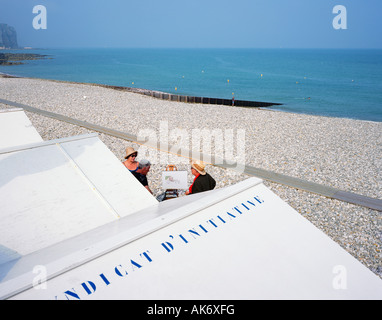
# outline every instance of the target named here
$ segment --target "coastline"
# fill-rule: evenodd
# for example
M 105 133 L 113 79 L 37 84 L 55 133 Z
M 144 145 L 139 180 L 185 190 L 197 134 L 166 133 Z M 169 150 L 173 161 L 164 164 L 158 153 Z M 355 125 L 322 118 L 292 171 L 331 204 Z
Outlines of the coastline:
M 239 130 L 245 129 L 245 162 L 254 166 L 377 198 L 381 198 L 382 191 L 381 162 L 382 123 L 369 121 L 304 115 L 280 111 L 225 106 L 190 103 L 157 99 L 135 93 L 111 89 L 100 85 L 15 77 L 0 76 L 0 97 L 92 123 L 135 134 L 144 129 L 159 136 L 165 125 L 170 133 L 185 129 L 191 139 L 192 129 L 223 130 L 228 129 L 233 131 L 233 142 L 240 145 L 238 136 Z M 269 182 L 264 182 L 268 187 L 354 256 L 382 278 L 381 256 L 382 244 L 381 216 L 379 212 L 322 197 L 309 193 Z M 45 141 L 89 132 L 88 130 L 34 114 L 26 113 Z M 219 188 L 247 179 L 246 175 L 214 167 L 208 165 L 207 170 L 216 178 Z M 118 158 L 122 160 L 125 148 L 130 145 L 145 152 L 142 146 L 100 134 L 100 138 Z M 160 192 L 160 176 L 165 167 L 165 162 L 154 161 L 148 177 L 151 189 L 156 193 Z M 189 170 L 188 158 L 183 164 L 175 155 L 150 153 L 146 150 L 147 154 L 177 164 L 179 170 Z M 233 154 L 237 160 L 243 155 L 237 155 L 234 147 Z M 0 108 L 9 108 L 1 103 Z M 190 148 L 189 142 L 184 146 Z
M 0 73 L 0 78 L 21 78 L 18 76 L 14 75 L 1 72 Z
M 222 105 L 238 107 L 259 108 L 265 108 L 277 105 L 283 105 L 280 103 L 266 102 L 260 101 L 238 100 L 231 99 L 233 100 L 219 98 L 205 97 L 194 96 L 174 94 L 155 90 L 151 90 L 142 88 L 128 87 L 108 85 L 103 84 L 91 83 L 85 83 L 69 81 L 57 80 L 49 80 L 53 81 L 65 83 L 70 83 L 91 85 L 103 87 L 110 89 L 123 91 L 135 93 L 153 97 L 162 100 L 174 101 L 188 103 L 196 103 L 205 104 Z M 17 76 L 0 72 L 0 77 L 8 77 L 32 79 L 39 79 L 37 78 L 19 77 Z
M 297 49 L 290 51 L 271 49 L 258 49 L 244 50 L 237 48 L 232 50 L 224 49 L 198 49 L 182 50 L 178 49 L 102 48 L 47 48 L 43 50 L 36 48 L 35 53 L 52 56 L 52 60 L 33 61 L 22 66 L 0 68 L 4 72 L 25 77 L 53 79 L 83 83 L 97 83 L 107 85 L 149 89 L 155 91 L 184 96 L 216 97 L 221 98 L 266 101 L 283 104 L 270 108 L 288 112 L 335 117 L 368 120 L 382 122 L 382 115 L 380 106 L 381 94 L 378 89 L 381 72 L 378 63 L 381 53 L 368 50 L 355 51 L 349 49 L 346 54 L 340 50 L 309 50 Z M 346 72 L 339 74 L 337 68 L 341 66 Z
M 50 56 L 31 53 L 18 53 L 0 52 L 0 65 L 8 66 L 21 65 L 26 63 L 24 62 L 30 60 L 51 59 L 48 57 Z
M 228 103 L 224 104 L 205 102 L 208 100 L 192 101 L 186 99 L 191 96 L 178 95 L 160 91 L 145 89 L 143 88 L 127 87 L 108 85 L 96 83 L 78 82 L 63 80 L 48 79 L 27 77 L 23 76 L 19 76 L 12 74 L 5 73 L 0 71 L 0 78 L 21 78 L 25 79 L 49 81 L 60 83 L 88 85 L 91 86 L 96 86 L 116 90 L 124 91 L 153 97 L 154 98 L 162 100 L 179 102 L 184 103 L 195 103 L 206 104 L 221 105 L 232 106 Z M 265 111 L 287 113 L 297 115 L 320 117 L 327 118 L 332 119 L 330 118 L 345 119 L 359 121 L 375 123 L 381 123 L 381 121 L 360 119 L 355 119 L 351 117 L 334 117 L 326 115 L 318 115 L 292 111 L 288 110 L 282 110 L 275 108 L 270 109 L 269 107 L 278 106 L 278 105 L 282 106 L 284 104 L 282 103 L 262 102 L 258 101 L 240 100 L 235 101 L 247 102 L 260 103 L 256 106 L 235 105 L 235 107 L 250 108 L 257 108 Z M 198 97 L 193 96 L 190 98 L 207 99 L 212 99 L 216 101 L 226 100 L 227 101 L 232 101 L 225 99 L 218 98 Z M 168 95 L 169 98 L 164 98 L 160 95 Z M 171 98 L 171 96 L 176 98 Z

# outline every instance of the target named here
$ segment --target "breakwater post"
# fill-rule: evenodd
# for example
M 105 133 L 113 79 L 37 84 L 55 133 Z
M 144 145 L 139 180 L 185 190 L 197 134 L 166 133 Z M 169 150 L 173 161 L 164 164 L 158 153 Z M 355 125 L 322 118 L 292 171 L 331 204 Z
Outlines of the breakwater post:
M 106 85 L 102 85 L 103 87 L 110 88 L 117 90 L 132 92 L 141 94 L 153 97 L 158 99 L 165 100 L 181 102 L 190 103 L 210 104 L 221 105 L 225 105 L 232 106 L 232 99 L 213 98 L 207 97 L 190 96 L 182 95 L 167 93 L 159 91 L 128 87 L 116 86 Z M 276 105 L 282 105 L 281 103 L 265 102 L 255 101 L 237 100 L 235 99 L 234 107 L 239 107 L 258 107 L 256 108 L 268 107 Z

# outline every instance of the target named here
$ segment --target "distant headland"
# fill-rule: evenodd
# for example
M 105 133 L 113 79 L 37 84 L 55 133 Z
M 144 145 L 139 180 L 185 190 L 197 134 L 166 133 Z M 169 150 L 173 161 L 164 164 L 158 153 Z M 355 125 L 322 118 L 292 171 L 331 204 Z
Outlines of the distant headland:
M 24 64 L 24 61 L 29 60 L 49 59 L 47 55 L 34 54 L 30 53 L 1 53 L 0 51 L 0 65 L 6 66 L 19 65 Z
M 2 23 L 0 23 L 0 49 L 18 49 L 19 47 L 17 41 L 17 34 L 15 28 L 6 24 Z
M 17 33 L 14 27 L 8 25 L 0 22 L 0 50 L 25 49 L 30 49 L 32 48 L 19 47 L 17 40 Z M 24 64 L 25 63 L 22 61 L 31 60 L 44 59 L 48 56 L 39 54 L 25 53 L 18 53 L 0 52 L 0 65 L 7 66 Z

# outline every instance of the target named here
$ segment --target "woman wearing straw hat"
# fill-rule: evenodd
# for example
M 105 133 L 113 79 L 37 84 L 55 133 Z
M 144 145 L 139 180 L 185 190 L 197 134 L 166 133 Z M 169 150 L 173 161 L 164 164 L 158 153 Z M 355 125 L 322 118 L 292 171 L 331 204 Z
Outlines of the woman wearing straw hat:
M 135 160 L 137 156 L 138 152 L 131 147 L 127 147 L 126 150 L 126 154 L 125 159 L 127 160 L 123 162 L 126 168 L 130 170 L 130 172 L 136 172 L 138 169 L 139 162 Z
M 195 176 L 193 183 L 190 187 L 188 191 L 186 191 L 185 195 L 193 194 L 210 190 L 214 189 L 216 185 L 216 181 L 205 171 L 205 164 L 200 161 L 196 161 L 191 163 L 191 170 L 192 174 Z

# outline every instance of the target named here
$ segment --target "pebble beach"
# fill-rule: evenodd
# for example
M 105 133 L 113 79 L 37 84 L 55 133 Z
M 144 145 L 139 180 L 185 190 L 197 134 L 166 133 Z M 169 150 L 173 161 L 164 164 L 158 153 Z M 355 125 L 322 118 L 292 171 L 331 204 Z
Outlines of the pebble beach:
M 169 144 L 178 145 L 186 149 L 194 149 L 195 134 L 206 138 L 223 132 L 221 144 L 212 139 L 215 143 L 210 145 L 197 144 L 198 151 L 220 155 L 225 150 L 231 159 L 258 168 L 267 170 L 378 199 L 382 199 L 382 122 L 376 122 L 305 115 L 263 109 L 187 103 L 162 100 L 143 95 L 90 84 L 83 84 L 36 79 L 4 77 L 0 75 L 0 98 L 67 116 L 79 120 L 135 135 L 148 134 L 157 138 L 167 138 Z M 263 183 L 302 215 L 382 279 L 382 212 L 369 209 L 267 181 Z M 155 196 L 163 192 L 161 185 L 161 174 L 168 164 L 175 164 L 179 170 L 188 170 L 190 184 L 192 180 L 188 159 L 148 148 L 142 145 L 99 133 L 100 138 L 119 160 L 123 161 L 126 147 L 130 146 L 138 150 L 138 159 L 146 158 L 153 162 L 148 177 L 149 185 Z M 90 130 L 32 113 L 25 112 L 44 140 L 49 140 L 90 133 Z M 250 178 L 245 174 L 232 170 L 207 165 L 206 170 L 216 179 L 218 189 Z M 14 108 L 0 103 L 0 109 Z

